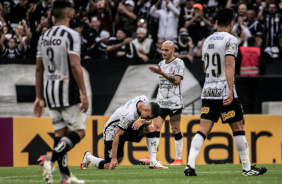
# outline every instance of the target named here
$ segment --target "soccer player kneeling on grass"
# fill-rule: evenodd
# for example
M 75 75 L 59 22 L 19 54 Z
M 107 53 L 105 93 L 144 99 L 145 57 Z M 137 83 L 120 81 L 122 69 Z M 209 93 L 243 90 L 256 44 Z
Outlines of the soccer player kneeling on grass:
M 243 111 L 236 92 L 234 82 L 234 64 L 238 49 L 238 39 L 230 34 L 233 26 L 234 13 L 232 9 L 227 8 L 219 9 L 217 20 L 218 31 L 209 36 L 204 42 L 202 52 L 202 59 L 204 62 L 204 69 L 206 74 L 205 83 L 203 88 L 201 97 L 202 99 L 202 106 L 199 131 L 195 135 L 192 141 L 188 158 L 188 162 L 184 172 L 186 176 L 196 176 L 195 169 L 195 162 L 204 141 L 206 137 L 211 130 L 215 121 L 216 123 L 221 116 L 222 123 L 229 123 L 233 133 L 236 150 L 239 154 L 243 169 L 243 175 L 248 176 L 261 175 L 267 171 L 266 167 L 256 168 L 255 166 L 251 166 L 249 158 L 249 149 L 243 125 Z
M 105 148 L 104 149 L 104 159 L 93 156 L 89 151 L 86 151 L 80 165 L 81 169 L 87 169 L 90 163 L 99 169 L 115 169 L 118 164 L 118 160 L 123 157 L 123 149 L 125 141 L 134 142 L 140 142 L 144 135 L 146 135 L 149 147 L 150 163 L 149 169 L 168 169 L 156 160 L 156 155 L 157 151 L 155 130 L 151 120 L 159 115 L 160 108 L 158 104 L 154 102 L 149 102 L 146 96 L 139 96 L 130 100 L 125 104 L 117 109 L 110 118 L 104 127 L 103 136 Z M 136 121 L 139 117 L 145 121 Z

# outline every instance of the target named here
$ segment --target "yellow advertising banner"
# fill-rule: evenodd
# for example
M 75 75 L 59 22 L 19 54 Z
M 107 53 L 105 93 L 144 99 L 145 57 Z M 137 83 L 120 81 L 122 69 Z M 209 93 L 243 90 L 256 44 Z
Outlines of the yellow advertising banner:
M 13 148 L 14 166 L 22 166 L 37 165 L 37 160 L 40 155 L 46 154 L 50 154 L 53 147 L 53 141 L 54 133 L 52 124 L 50 118 L 21 117 L 13 119 Z M 282 163 L 281 157 L 282 139 L 282 116 L 258 115 L 245 115 L 245 125 L 246 137 L 248 141 L 250 150 L 250 158 L 252 163 L 268 164 L 275 163 Z M 200 153 L 195 164 L 228 163 L 240 164 L 239 157 L 234 144 L 232 132 L 228 124 L 222 124 L 220 121 L 214 125 L 212 132 L 207 137 L 203 145 Z M 69 162 L 69 166 L 78 166 L 80 163 L 85 151 L 88 150 L 94 155 L 103 158 L 104 154 L 103 128 L 109 117 L 99 116 L 87 117 L 86 137 L 68 153 Z M 175 152 L 174 137 L 170 130 L 169 119 L 164 122 L 161 134 L 160 142 L 157 155 L 157 159 L 165 165 L 169 164 L 175 158 Z M 198 130 L 200 121 L 199 116 L 182 116 L 181 123 L 181 130 L 183 134 L 183 151 L 182 156 L 183 164 L 187 164 L 187 155 L 193 137 Z M 126 143 L 124 147 L 124 157 L 120 165 L 125 165 L 138 164 L 139 159 L 147 157 L 148 153 L 146 145 L 146 137 L 139 143 Z

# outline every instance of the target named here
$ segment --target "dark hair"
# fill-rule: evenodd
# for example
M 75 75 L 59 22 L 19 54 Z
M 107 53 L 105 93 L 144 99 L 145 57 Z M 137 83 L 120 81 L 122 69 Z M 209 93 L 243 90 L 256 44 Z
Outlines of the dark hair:
M 150 102 L 151 109 L 151 113 L 154 117 L 155 118 L 159 116 L 160 112 L 160 107 L 157 103 L 153 102 Z
M 217 25 L 220 26 L 226 26 L 231 25 L 229 24 L 233 21 L 234 17 L 234 11 L 232 9 L 228 8 L 223 8 L 219 10 L 217 14 Z
M 59 18 L 63 16 L 62 10 L 64 10 L 66 8 L 72 8 L 72 5 L 69 0 L 56 0 L 53 4 L 52 12 L 55 18 Z
M 255 37 L 251 36 L 253 37 L 249 37 L 247 40 L 247 42 L 248 46 L 255 47 L 256 42 Z

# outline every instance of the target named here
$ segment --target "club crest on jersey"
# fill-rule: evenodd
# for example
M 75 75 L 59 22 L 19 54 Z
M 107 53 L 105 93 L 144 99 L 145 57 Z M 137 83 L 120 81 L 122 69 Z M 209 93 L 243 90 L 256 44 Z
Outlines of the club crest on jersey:
M 223 113 L 221 114 L 223 121 L 225 121 L 230 118 L 233 118 L 235 115 L 235 111 L 233 110 L 231 111 L 230 111 L 227 113 Z
M 202 107 L 201 112 L 201 114 L 208 114 L 210 109 L 208 108 L 210 107 Z
M 170 66 L 169 68 L 169 72 L 173 72 L 174 68 L 174 66 Z
M 127 122 L 124 121 L 122 124 L 124 125 L 122 126 L 126 126 Z

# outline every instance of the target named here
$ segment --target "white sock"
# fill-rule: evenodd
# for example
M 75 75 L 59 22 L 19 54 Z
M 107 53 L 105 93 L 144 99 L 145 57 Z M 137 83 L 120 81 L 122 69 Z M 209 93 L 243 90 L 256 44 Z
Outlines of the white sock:
M 198 133 L 196 133 L 192 141 L 190 150 L 189 154 L 188 161 L 187 165 L 190 165 L 191 168 L 195 169 L 195 162 L 198 155 L 201 149 L 202 145 L 204 141 L 204 140 L 203 136 Z
M 175 145 L 176 155 L 175 159 L 181 159 L 183 144 L 183 138 L 182 138 L 178 140 L 175 140 Z
M 103 159 L 99 158 L 92 155 L 87 155 L 86 157 L 87 161 L 91 162 L 92 164 L 93 165 L 97 168 L 99 169 L 99 163 L 105 159 Z
M 146 138 L 146 142 L 149 153 L 150 159 L 150 165 L 152 165 L 156 163 L 157 162 L 156 155 L 158 146 L 159 138 Z
M 239 154 L 242 165 L 243 170 L 247 171 L 251 170 L 251 166 L 249 158 L 249 148 L 245 135 L 238 135 L 234 136 L 234 138 L 235 146 L 237 150 L 237 151 Z

